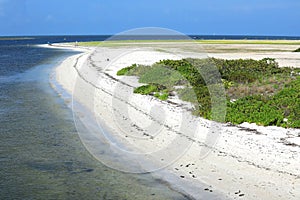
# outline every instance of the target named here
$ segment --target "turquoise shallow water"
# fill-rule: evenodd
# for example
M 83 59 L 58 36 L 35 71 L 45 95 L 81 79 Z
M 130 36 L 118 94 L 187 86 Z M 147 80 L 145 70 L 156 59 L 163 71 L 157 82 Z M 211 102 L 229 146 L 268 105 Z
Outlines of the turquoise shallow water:
M 161 180 L 154 177 L 150 174 L 142 174 L 138 175 L 124 173 L 108 168 L 92 157 L 86 150 L 80 140 L 75 128 L 71 111 L 55 91 L 50 87 L 48 78 L 51 69 L 64 57 L 60 57 L 28 70 L 23 73 L 14 73 L 8 76 L 2 76 L 0 87 L 0 165 L 0 199 L 187 199 L 187 197 L 171 189 Z

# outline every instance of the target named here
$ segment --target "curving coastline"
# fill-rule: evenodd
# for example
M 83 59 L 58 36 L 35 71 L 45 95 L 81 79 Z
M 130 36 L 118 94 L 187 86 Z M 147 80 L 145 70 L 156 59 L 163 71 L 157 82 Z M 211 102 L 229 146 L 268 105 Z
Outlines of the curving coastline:
M 216 193 L 219 198 L 221 194 L 228 198 L 263 199 L 283 199 L 298 199 L 300 194 L 297 190 L 300 185 L 300 170 L 298 166 L 300 158 L 299 137 L 299 130 L 286 129 L 275 127 L 261 127 L 251 124 L 245 123 L 238 126 L 232 126 L 228 124 L 218 124 L 220 128 L 219 136 L 216 144 L 209 146 L 205 144 L 205 139 L 212 125 L 208 120 L 194 117 L 182 106 L 159 101 L 155 98 L 132 94 L 132 88 L 138 84 L 135 78 L 120 78 L 115 75 L 117 70 L 134 63 L 147 64 L 152 64 L 160 59 L 168 57 L 176 59 L 168 54 L 147 49 L 140 49 L 124 56 L 120 59 L 114 59 L 122 52 L 129 51 L 128 47 L 124 48 L 116 48 L 102 47 L 93 52 L 87 52 L 67 58 L 61 65 L 56 68 L 56 80 L 82 104 L 95 113 L 112 132 L 113 137 L 132 149 L 144 153 L 152 149 L 160 149 L 169 145 L 167 141 L 172 141 L 179 136 L 182 140 L 174 140 L 178 142 L 183 141 L 190 145 L 188 149 L 176 159 L 166 160 L 169 157 L 176 158 L 178 151 L 172 156 L 169 150 L 165 156 L 164 152 L 150 156 L 146 154 L 145 159 L 159 166 L 166 166 L 166 170 L 177 177 L 173 182 L 176 188 L 186 185 L 192 186 L 182 189 L 196 199 L 201 199 L 205 194 Z M 145 131 L 152 131 L 146 127 L 160 127 L 163 120 L 162 135 L 144 135 Z M 120 127 L 120 121 L 116 124 L 115 112 L 118 112 L 118 120 L 130 117 L 130 121 L 135 123 L 125 123 Z M 153 105 L 157 105 L 158 111 L 165 111 L 164 119 L 159 118 L 156 112 L 150 112 Z M 184 131 L 178 127 L 178 121 L 182 121 L 183 115 L 187 123 Z M 205 158 L 199 152 L 208 147 L 210 152 Z M 126 135 L 127 130 L 133 131 L 133 135 Z M 108 70 L 107 63 L 113 61 Z M 124 108 L 130 109 L 130 115 Z M 180 179 L 180 185 L 175 183 Z M 116 98 L 117 102 L 112 103 Z M 94 98 L 85 98 L 89 96 Z

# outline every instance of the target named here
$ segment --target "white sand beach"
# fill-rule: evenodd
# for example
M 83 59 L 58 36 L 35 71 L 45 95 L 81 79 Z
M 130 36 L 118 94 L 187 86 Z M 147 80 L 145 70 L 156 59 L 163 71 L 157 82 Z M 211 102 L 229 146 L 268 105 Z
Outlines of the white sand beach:
M 293 200 L 300 199 L 300 130 L 275 127 L 264 127 L 246 123 L 236 126 L 212 122 L 205 119 L 193 116 L 189 111 L 190 105 L 175 99 L 170 102 L 161 101 L 156 98 L 137 94 L 133 94 L 133 88 L 140 85 L 135 77 L 121 77 L 116 75 L 117 71 L 134 63 L 143 64 L 152 64 L 163 59 L 178 59 L 185 57 L 198 56 L 191 51 L 187 53 L 176 51 L 176 54 L 161 51 L 150 47 L 102 47 L 85 49 L 83 53 L 69 57 L 58 66 L 55 71 L 56 81 L 79 102 L 93 113 L 100 124 L 104 124 L 110 135 L 101 136 L 108 142 L 114 143 L 111 148 L 115 151 L 120 150 L 121 155 L 127 155 L 139 165 L 143 170 L 135 168 L 136 172 L 143 172 L 152 171 L 160 176 L 163 176 L 159 169 L 174 175 L 173 182 L 167 179 L 175 188 L 180 189 L 196 199 L 204 199 L 203 194 L 216 194 L 216 198 L 241 199 L 289 199 Z M 300 54 L 287 52 L 292 46 L 283 47 L 283 51 L 271 51 L 256 53 L 252 51 L 227 53 L 215 51 L 208 51 L 208 56 L 228 59 L 247 58 L 260 59 L 266 57 L 276 58 L 281 66 L 291 66 L 300 67 Z M 113 168 L 130 171 L 129 167 L 119 166 L 103 158 L 103 162 Z M 216 45 L 207 46 L 203 48 L 218 49 L 226 48 L 224 46 Z M 264 48 L 276 48 L 276 46 L 255 45 L 255 49 Z M 97 157 L 95 150 L 91 143 L 90 150 Z M 231 45 L 233 49 L 244 47 L 239 46 Z M 135 163 L 130 163 L 136 167 Z M 179 180 L 177 185 L 175 180 Z M 134 160 L 134 158 L 143 160 Z

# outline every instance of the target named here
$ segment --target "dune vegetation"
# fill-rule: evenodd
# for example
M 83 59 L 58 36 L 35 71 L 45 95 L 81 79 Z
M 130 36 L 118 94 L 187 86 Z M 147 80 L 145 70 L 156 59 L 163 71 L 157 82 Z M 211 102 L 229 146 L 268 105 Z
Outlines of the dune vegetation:
M 277 126 L 286 127 L 300 128 L 300 70 L 288 67 L 279 67 L 277 62 L 271 58 L 265 58 L 261 60 L 246 59 L 230 60 L 212 58 L 200 59 L 187 58 L 180 60 L 162 60 L 150 66 L 135 64 L 122 69 L 116 75 L 139 76 L 139 82 L 145 84 L 134 89 L 134 93 L 154 96 L 162 100 L 166 100 L 171 96 L 177 94 L 181 100 L 191 102 L 195 107 L 193 114 L 209 119 L 212 118 L 211 109 L 212 103 L 209 88 L 215 85 L 224 85 L 227 104 L 227 108 L 225 121 L 237 124 L 244 122 L 254 123 L 265 126 L 273 125 Z M 213 72 L 213 68 L 218 69 Z M 206 77 L 201 76 L 205 74 Z
M 300 48 L 299 48 L 295 50 L 293 51 L 295 52 L 300 52 Z

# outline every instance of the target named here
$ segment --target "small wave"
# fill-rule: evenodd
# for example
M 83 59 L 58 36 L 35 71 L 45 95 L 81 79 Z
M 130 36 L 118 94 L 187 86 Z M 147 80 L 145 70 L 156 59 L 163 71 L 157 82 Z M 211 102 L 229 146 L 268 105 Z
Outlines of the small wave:
M 2 84 L 16 82 L 21 81 L 21 75 L 19 74 L 15 74 L 17 75 L 5 76 L 0 76 L 0 83 Z

